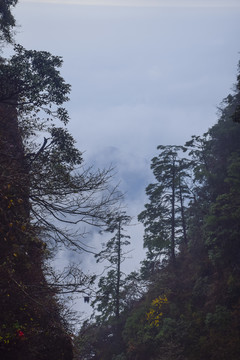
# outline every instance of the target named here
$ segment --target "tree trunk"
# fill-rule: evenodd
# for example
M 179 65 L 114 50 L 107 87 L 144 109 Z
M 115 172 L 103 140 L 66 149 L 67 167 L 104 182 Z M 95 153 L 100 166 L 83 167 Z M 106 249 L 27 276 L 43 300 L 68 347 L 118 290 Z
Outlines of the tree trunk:
M 118 248 L 117 261 L 117 275 L 116 294 L 116 316 L 117 320 L 119 319 L 120 311 L 120 298 L 119 300 L 120 294 L 120 279 L 121 275 L 120 271 L 121 271 L 120 267 L 121 261 L 121 221 L 119 218 L 118 231 L 118 240 L 117 244 Z
M 179 178 L 179 191 L 180 201 L 181 217 L 182 222 L 183 236 L 183 240 L 185 245 L 187 245 L 187 239 L 186 224 L 184 210 L 184 204 L 182 192 L 181 180 Z
M 175 224 L 175 161 L 173 161 L 172 174 L 172 198 L 171 221 L 171 260 L 174 265 L 175 263 Z

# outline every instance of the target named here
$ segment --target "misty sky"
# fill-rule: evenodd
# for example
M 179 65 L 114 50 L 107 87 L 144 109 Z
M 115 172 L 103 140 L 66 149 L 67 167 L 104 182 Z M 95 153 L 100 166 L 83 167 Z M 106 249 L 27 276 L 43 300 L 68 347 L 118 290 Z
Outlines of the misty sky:
M 47 51 L 63 57 L 64 62 L 62 73 L 66 81 L 72 85 L 71 100 L 67 106 L 71 117 L 69 129 L 77 141 L 79 149 L 84 152 L 86 163 L 101 167 L 108 167 L 111 162 L 117 169 L 116 181 L 121 181 L 120 190 L 127 192 L 126 199 L 129 214 L 135 217 L 135 224 L 138 213 L 142 211 L 146 200 L 144 192 L 151 178 L 150 159 L 157 154 L 156 147 L 160 144 L 183 144 L 195 134 L 200 135 L 217 121 L 216 111 L 221 100 L 229 94 L 236 78 L 240 47 L 239 41 L 240 29 L 240 2 L 233 0 L 177 0 L 20 0 L 14 11 L 19 26 L 16 40 L 26 48 Z M 130 229 L 134 249 L 133 258 L 126 265 L 128 270 L 134 269 L 142 258 L 142 226 L 138 225 Z M 92 271 L 95 263 L 84 255 L 82 265 Z M 88 239 L 92 244 L 99 240 L 99 236 L 95 233 L 94 238 Z

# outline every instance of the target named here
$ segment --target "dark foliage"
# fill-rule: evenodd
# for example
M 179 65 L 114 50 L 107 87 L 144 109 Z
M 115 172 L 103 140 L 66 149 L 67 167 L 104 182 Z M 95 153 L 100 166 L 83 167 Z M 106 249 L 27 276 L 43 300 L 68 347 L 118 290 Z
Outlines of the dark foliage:
M 16 23 L 15 19 L 11 11 L 11 8 L 15 6 L 17 4 L 18 0 L 1 0 L 0 3 L 0 41 L 12 42 L 13 40 L 13 28 L 15 27 Z

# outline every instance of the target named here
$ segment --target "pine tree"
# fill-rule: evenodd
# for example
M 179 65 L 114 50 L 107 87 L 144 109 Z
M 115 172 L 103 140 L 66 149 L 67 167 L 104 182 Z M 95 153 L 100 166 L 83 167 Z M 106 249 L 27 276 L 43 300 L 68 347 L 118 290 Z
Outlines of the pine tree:
M 149 198 L 150 202 L 145 205 L 145 210 L 139 214 L 138 219 L 145 225 L 144 242 L 144 247 L 148 249 L 148 260 L 154 264 L 160 263 L 163 258 L 168 258 L 173 263 L 175 263 L 176 256 L 180 243 L 187 243 L 187 234 L 185 212 L 185 200 L 190 197 L 190 193 L 188 185 L 190 162 L 186 159 L 179 156 L 179 152 L 183 152 L 184 148 L 180 146 L 157 146 L 160 151 L 158 156 L 152 159 L 151 168 L 157 181 L 156 183 L 148 185 L 146 192 Z
M 113 216 L 109 217 L 107 230 L 105 231 L 113 234 L 113 237 L 105 244 L 103 244 L 103 250 L 95 256 L 98 262 L 102 263 L 107 261 L 109 264 L 107 267 L 108 271 L 106 276 L 101 277 L 99 281 L 96 297 L 92 305 L 96 307 L 97 310 L 100 314 L 97 319 L 104 321 L 114 318 L 118 321 L 120 314 L 123 309 L 123 301 L 121 291 L 123 289 L 124 279 L 124 274 L 122 271 L 121 265 L 126 257 L 125 247 L 129 245 L 129 241 L 130 237 L 124 233 L 124 227 L 129 226 L 131 218 L 124 213 L 118 213 Z

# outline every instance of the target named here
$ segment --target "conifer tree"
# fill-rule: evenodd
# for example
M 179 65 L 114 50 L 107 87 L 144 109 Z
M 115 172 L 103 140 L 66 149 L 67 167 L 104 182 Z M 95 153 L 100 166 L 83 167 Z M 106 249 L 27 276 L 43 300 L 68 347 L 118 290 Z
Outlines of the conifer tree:
M 108 269 L 107 275 L 100 278 L 98 286 L 99 288 L 97 292 L 96 297 L 92 304 L 100 314 L 97 318 L 103 322 L 112 318 L 118 320 L 120 315 L 121 310 L 123 310 L 123 301 L 121 291 L 123 289 L 124 279 L 124 274 L 121 267 L 122 262 L 125 260 L 127 254 L 125 251 L 125 247 L 129 245 L 129 241 L 130 237 L 124 233 L 124 228 L 130 224 L 131 218 L 123 212 L 122 213 L 118 213 L 113 216 L 109 217 L 108 223 L 108 227 L 105 231 L 113 234 L 113 237 L 104 244 L 103 245 L 103 250 L 95 256 L 98 262 L 108 262 L 106 269 Z
M 155 263 L 160 262 L 165 257 L 169 258 L 175 264 L 176 252 L 180 243 L 187 243 L 187 234 L 185 212 L 185 200 L 190 197 L 190 193 L 188 183 L 190 163 L 188 160 L 179 156 L 179 152 L 183 152 L 184 148 L 180 146 L 161 146 L 157 147 L 160 152 L 158 156 L 152 159 L 151 168 L 157 181 L 156 183 L 148 185 L 146 192 L 149 198 L 150 202 L 145 205 L 145 210 L 139 214 L 138 219 L 145 225 L 144 242 L 144 247 L 148 249 L 147 256 L 149 261 Z

